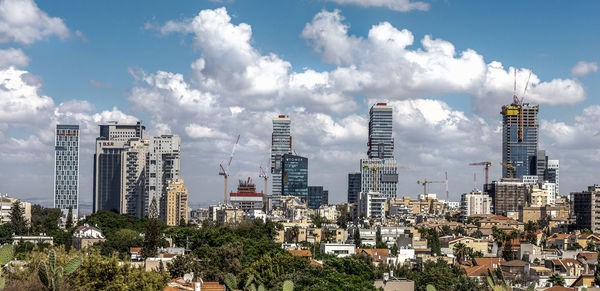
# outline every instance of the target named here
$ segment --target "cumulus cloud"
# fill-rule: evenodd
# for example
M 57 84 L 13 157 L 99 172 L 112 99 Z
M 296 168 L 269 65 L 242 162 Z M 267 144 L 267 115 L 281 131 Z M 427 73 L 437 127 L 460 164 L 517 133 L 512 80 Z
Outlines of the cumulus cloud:
M 9 42 L 14 42 L 28 45 L 38 40 L 44 39 L 49 36 L 55 35 L 62 39 L 68 37 L 70 32 L 61 18 L 48 16 L 46 12 L 42 11 L 33 0 L 2 0 L 0 3 L 0 42 L 4 43 Z
M 420 42 L 420 47 L 414 47 L 414 35 L 406 29 L 399 30 L 386 21 L 372 26 L 366 39 L 348 34 L 349 25 L 344 22 L 339 10 L 320 12 L 307 24 L 301 34 L 325 62 L 339 65 L 332 73 L 345 69 L 354 71 L 357 77 L 355 91 L 364 93 L 371 98 L 386 98 L 398 100 L 435 94 L 462 93 L 470 95 L 478 113 L 496 114 L 499 106 L 512 101 L 513 68 L 504 69 L 503 64 L 497 61 L 486 63 L 483 56 L 470 48 L 458 53 L 451 42 L 425 35 Z M 530 79 L 526 98 L 531 102 L 552 105 L 575 104 L 585 99 L 585 89 L 576 79 L 555 79 L 548 81 L 541 81 L 534 73 Z M 525 69 L 518 69 L 519 93 L 523 90 L 529 71 Z
M 598 70 L 598 64 L 595 62 L 593 62 L 579 61 L 571 70 L 572 75 L 577 77 L 581 77 L 591 73 L 597 72 Z
M 4 68 L 12 66 L 19 68 L 28 66 L 30 60 L 24 53 L 21 49 L 10 48 L 8 49 L 0 49 L 0 68 Z
M 363 7 L 384 7 L 388 9 L 398 11 L 405 12 L 415 10 L 425 11 L 429 10 L 429 4 L 421 1 L 401 0 L 327 0 L 340 4 L 344 5 L 345 4 L 362 6 Z

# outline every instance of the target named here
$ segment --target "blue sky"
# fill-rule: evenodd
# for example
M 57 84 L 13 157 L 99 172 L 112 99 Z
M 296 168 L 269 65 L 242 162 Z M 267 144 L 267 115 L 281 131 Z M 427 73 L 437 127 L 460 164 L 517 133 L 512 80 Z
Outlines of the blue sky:
M 8 57 L 3 70 L 8 73 L 10 65 L 35 77 L 36 92 L 29 93 L 23 113 L 37 116 L 30 122 L 21 115 L 10 116 L 9 104 L 25 93 L 15 90 L 0 93 L 0 139 L 1 191 L 38 201 L 51 201 L 52 179 L 51 129 L 55 123 L 78 122 L 84 129 L 82 156 L 81 202 L 91 202 L 91 153 L 97 124 L 114 118 L 123 121 L 142 119 L 154 134 L 170 132 L 181 135 L 184 146 L 183 174 L 195 203 L 218 199 L 221 180 L 216 174 L 219 161 L 227 156 L 236 134 L 242 133 L 242 146 L 232 169 L 234 177 L 252 176 L 267 153 L 271 118 L 278 112 L 291 114 L 297 150 L 311 158 L 311 184 L 325 184 L 334 202 L 344 200 L 346 172 L 357 170 L 358 161 L 366 151 L 366 125 L 368 104 L 377 99 L 392 102 L 399 113 L 395 131 L 397 160 L 411 166 L 400 186 L 400 195 L 416 195 L 420 188 L 412 181 L 425 176 L 435 179 L 450 171 L 452 199 L 471 189 L 473 168 L 463 166 L 468 162 L 499 159 L 499 105 L 511 102 L 512 83 L 489 83 L 490 63 L 501 62 L 504 82 L 513 80 L 509 67 L 532 68 L 539 81 L 532 85 L 532 102 L 541 103 L 540 145 L 562 161 L 565 190 L 573 191 L 597 182 L 591 174 L 581 174 L 597 166 L 595 136 L 599 128 L 584 123 L 600 119 L 598 61 L 600 23 L 595 14 L 600 4 L 594 1 L 575 3 L 558 1 L 423 1 L 429 9 L 400 11 L 389 8 L 395 4 L 415 3 L 404 0 L 386 0 L 390 7 L 373 7 L 372 0 L 235 1 L 38 1 L 35 12 L 58 21 L 56 33 L 42 33 L 48 24 L 27 20 L 40 35 L 32 42 L 0 30 L 0 50 L 19 49 L 29 62 L 16 64 Z M 211 31 L 195 29 L 188 20 L 195 19 L 205 24 L 225 15 L 230 19 L 216 24 L 244 34 L 245 25 L 252 29 L 249 41 L 221 35 L 232 60 L 222 57 L 212 42 Z M 220 80 L 225 72 L 246 72 L 262 61 L 272 66 L 273 71 L 264 78 L 283 78 L 273 87 L 243 87 L 260 79 Z M 405 28 L 415 39 L 400 49 L 384 44 L 374 44 L 370 35 L 400 32 Z M 449 57 L 427 52 L 421 43 L 427 34 L 454 46 L 455 54 Z M 399 76 L 387 85 L 378 80 L 350 89 L 366 76 Z M 185 97 L 202 99 L 213 105 L 195 110 L 180 99 Z M 336 73 L 353 68 L 363 76 L 346 83 Z M 420 75 L 419 61 L 440 64 L 431 74 Z M 579 62 L 586 62 L 588 69 L 574 77 L 571 69 Z M 302 77 L 308 83 L 296 88 L 293 81 L 280 81 Z M 378 68 L 387 65 L 382 54 L 390 54 L 390 73 Z M 200 58 L 208 64 L 206 70 L 191 67 Z M 18 10 L 18 2 L 0 0 L 0 4 Z M 329 34 L 331 27 L 348 29 L 340 35 Z M 20 162 L 14 151 L 22 151 L 28 162 Z M 460 57 L 470 49 L 475 62 Z M 519 73 L 519 86 L 523 86 L 526 71 Z M 0 17 L 0 22 L 10 22 L 10 13 Z M 178 24 L 176 29 L 166 30 L 169 21 Z M 243 113 L 228 115 L 233 106 Z M 434 43 L 434 49 L 443 49 L 446 44 Z M 159 82 L 177 84 L 164 89 Z M 208 66 L 225 61 L 223 68 Z M 172 110 L 153 110 L 172 105 Z M 200 11 L 213 12 L 200 18 Z M 330 103 L 339 99 L 340 107 Z M 501 169 L 491 170 L 498 176 Z

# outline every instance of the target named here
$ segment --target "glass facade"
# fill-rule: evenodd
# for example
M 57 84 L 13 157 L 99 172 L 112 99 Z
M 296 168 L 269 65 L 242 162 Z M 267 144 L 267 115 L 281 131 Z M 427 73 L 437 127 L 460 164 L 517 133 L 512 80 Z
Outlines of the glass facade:
M 525 175 L 529 175 L 533 172 L 535 173 L 537 169 L 535 165 L 535 156 L 537 155 L 538 143 L 538 116 L 539 105 L 534 105 L 524 104 L 520 110 L 515 104 L 508 106 L 503 106 L 501 114 L 503 115 L 503 137 L 502 144 L 503 162 L 507 164 L 511 164 L 515 167 L 514 172 L 514 178 L 520 178 Z M 503 177 L 509 177 L 509 169 L 503 166 Z M 519 136 L 519 128 L 522 123 L 522 137 Z
M 350 204 L 359 202 L 359 197 L 361 189 L 361 175 L 360 171 L 355 173 L 349 173 L 348 176 L 348 188 L 347 199 Z
M 298 197 L 304 201 L 308 201 L 308 159 L 304 157 L 288 154 L 284 154 L 282 160 L 282 196 L 294 196 Z
M 273 119 L 272 145 L 271 150 L 271 167 L 272 185 L 270 199 L 271 207 L 276 209 L 279 208 L 280 198 L 282 194 L 282 159 L 283 155 L 292 153 L 291 121 L 286 115 L 279 115 L 278 117 Z
M 368 148 L 368 158 L 377 158 L 381 159 L 388 158 L 393 158 L 394 146 L 394 141 L 392 137 L 392 107 L 387 105 L 386 103 L 378 103 L 373 105 L 370 110 Z
M 55 153 L 54 188 L 54 208 L 62 209 L 63 215 L 67 215 L 69 207 L 72 207 L 72 213 L 74 217 L 78 217 L 79 178 L 79 150 L 80 136 L 79 125 L 57 125 L 55 133 Z
M 324 193 L 323 186 L 309 186 L 308 189 L 308 208 L 313 209 L 318 209 L 323 203 L 324 197 Z

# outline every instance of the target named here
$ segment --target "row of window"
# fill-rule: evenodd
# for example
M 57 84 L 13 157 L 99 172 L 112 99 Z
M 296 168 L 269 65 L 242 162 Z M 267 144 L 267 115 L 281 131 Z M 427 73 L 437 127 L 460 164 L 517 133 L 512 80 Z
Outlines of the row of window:
M 57 165 L 56 171 L 57 169 L 57 171 L 64 170 L 70 171 L 71 170 L 77 170 L 77 166 L 63 166 Z M 75 171 L 72 173 L 75 174 Z
M 75 170 L 77 170 L 77 162 L 73 161 L 74 162 L 70 161 L 67 161 L 63 160 L 61 161 L 56 161 L 56 165 L 59 166 L 59 165 L 66 166 L 64 165 L 70 166 L 71 164 L 75 166 Z
M 71 200 L 67 199 L 57 199 L 56 198 L 55 203 L 58 208 L 67 208 L 68 206 L 72 206 L 74 211 L 75 210 L 77 209 L 77 204 L 76 200 L 72 199 Z
M 67 181 L 77 180 L 77 175 L 76 177 L 75 171 L 66 171 L 67 173 L 65 176 L 65 171 L 57 171 L 57 174 L 56 179 L 60 181 L 61 180 L 69 180 Z
M 64 161 L 69 161 L 78 160 L 75 158 L 74 160 L 74 157 L 70 155 L 68 156 L 57 155 L 56 160 L 59 161 L 66 160 Z
M 77 185 L 77 181 L 76 180 L 72 181 L 71 181 L 59 180 L 61 181 L 57 181 L 57 185 L 65 186 L 66 185 L 70 185 L 75 186 Z

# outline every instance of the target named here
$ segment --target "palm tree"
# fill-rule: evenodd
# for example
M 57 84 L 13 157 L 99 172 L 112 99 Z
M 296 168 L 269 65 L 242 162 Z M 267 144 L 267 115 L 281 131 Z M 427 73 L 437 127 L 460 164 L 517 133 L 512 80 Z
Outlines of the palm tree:
M 299 230 L 298 226 L 293 226 L 290 230 L 290 235 L 294 238 L 296 243 L 298 243 L 298 240 Z
M 464 243 L 460 242 L 459 242 L 455 244 L 453 248 L 454 255 L 455 255 L 459 264 L 464 260 L 467 254 L 467 248 L 468 248 Z
M 549 277 L 548 282 L 552 284 L 552 286 L 563 286 L 565 285 L 565 281 L 563 277 L 559 274 L 558 273 L 554 273 Z

